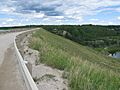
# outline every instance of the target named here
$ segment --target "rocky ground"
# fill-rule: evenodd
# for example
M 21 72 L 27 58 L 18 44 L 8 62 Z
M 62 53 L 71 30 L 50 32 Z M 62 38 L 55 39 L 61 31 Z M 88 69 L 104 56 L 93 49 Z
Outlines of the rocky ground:
M 32 34 L 31 34 L 26 35 L 28 34 L 24 35 L 24 39 L 23 36 L 21 36 L 23 39 L 21 39 L 21 42 L 19 47 L 21 47 L 21 52 L 23 56 L 24 60 L 28 61 L 27 62 L 27 65 L 32 76 L 37 85 L 37 86 L 39 89 L 40 90 L 68 90 L 67 84 L 67 80 L 63 79 L 62 77 L 63 71 L 57 70 L 59 69 L 54 69 L 41 63 L 38 63 L 39 59 L 40 61 L 39 55 L 40 55 L 38 51 L 31 49 L 28 47 L 29 43 L 29 39 L 30 39 Z

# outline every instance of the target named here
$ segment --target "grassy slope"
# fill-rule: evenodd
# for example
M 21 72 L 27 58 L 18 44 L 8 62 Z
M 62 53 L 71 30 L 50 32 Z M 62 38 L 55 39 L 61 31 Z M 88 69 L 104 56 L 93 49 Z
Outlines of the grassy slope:
M 31 41 L 30 47 L 32 47 L 32 48 L 40 51 L 40 62 L 41 62 L 53 67 L 53 68 L 57 68 L 63 70 L 64 70 L 69 73 L 65 73 L 63 76 L 67 78 L 69 83 L 69 86 L 71 90 L 119 90 L 120 88 L 120 61 L 107 57 L 106 57 L 91 49 L 87 47 L 85 47 L 76 43 L 59 36 L 58 36 L 47 31 L 42 29 L 40 29 L 40 30 L 34 33 L 32 38 Z

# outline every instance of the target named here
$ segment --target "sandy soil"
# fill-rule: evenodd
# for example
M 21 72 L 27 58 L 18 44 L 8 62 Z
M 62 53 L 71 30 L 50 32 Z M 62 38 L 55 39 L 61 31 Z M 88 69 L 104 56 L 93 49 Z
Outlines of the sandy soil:
M 21 51 L 22 49 L 23 51 L 21 52 L 25 54 L 23 54 L 24 60 L 28 61 L 29 65 L 28 65 L 30 73 L 31 71 L 32 76 L 36 83 L 39 90 L 68 90 L 67 84 L 67 80 L 63 79 L 62 77 L 63 71 L 57 70 L 59 69 L 54 69 L 41 63 L 38 63 L 39 57 L 39 52 L 35 50 L 30 49 L 28 46 L 29 42 L 28 42 L 31 37 L 31 34 L 27 35 L 26 35 L 24 39 L 20 39 L 22 40 L 20 44 L 22 47 Z
M 23 82 L 21 77 L 22 77 L 19 72 L 18 64 L 16 59 L 17 59 L 15 56 L 13 45 L 13 43 L 15 36 L 19 34 L 21 32 L 14 33 L 16 32 L 12 33 L 0 34 L 0 90 L 25 90 L 24 82 Z

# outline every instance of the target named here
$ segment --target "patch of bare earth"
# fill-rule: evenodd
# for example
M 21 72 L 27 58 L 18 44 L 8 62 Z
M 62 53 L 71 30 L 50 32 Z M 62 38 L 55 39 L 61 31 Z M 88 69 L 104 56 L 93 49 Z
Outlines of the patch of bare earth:
M 57 70 L 59 69 L 54 69 L 39 62 L 39 52 L 35 50 L 30 49 L 28 46 L 29 42 L 28 42 L 31 37 L 32 34 L 27 34 L 29 35 L 23 35 L 25 36 L 23 40 L 22 38 L 21 41 L 20 46 L 22 46 L 21 50 L 22 50 L 21 52 L 23 56 L 24 60 L 26 60 L 28 62 L 27 65 L 30 72 L 33 78 L 36 83 L 37 86 L 39 90 L 68 90 L 67 80 L 63 79 L 62 77 L 63 71 Z

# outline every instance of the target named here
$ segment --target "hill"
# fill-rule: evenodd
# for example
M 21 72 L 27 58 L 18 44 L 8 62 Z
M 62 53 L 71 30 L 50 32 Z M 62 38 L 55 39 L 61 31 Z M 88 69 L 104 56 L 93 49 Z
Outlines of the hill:
M 109 26 L 93 25 L 80 25 L 82 26 L 78 25 L 46 25 L 48 26 L 44 25 L 46 26 L 41 26 L 45 29 L 51 32 L 61 36 L 65 36 L 64 37 L 74 41 L 83 45 L 88 46 L 100 51 L 105 51 L 105 50 L 109 52 L 109 53 L 113 53 L 117 51 L 120 51 L 120 26 Z
M 113 59 L 104 55 L 103 55 L 96 51 L 88 47 L 84 46 L 81 45 L 65 38 L 51 33 L 41 28 L 41 29 L 34 33 L 33 34 L 32 38 L 30 41 L 30 47 L 40 52 L 40 58 L 39 63 L 43 63 L 57 69 L 64 70 L 64 73 L 63 78 L 67 78 L 69 84 L 70 90 L 119 90 L 120 88 L 120 61 L 116 59 Z

